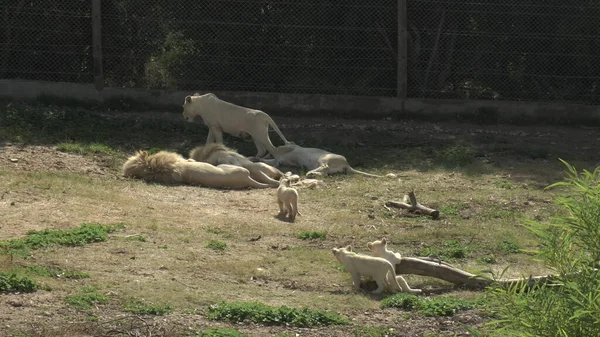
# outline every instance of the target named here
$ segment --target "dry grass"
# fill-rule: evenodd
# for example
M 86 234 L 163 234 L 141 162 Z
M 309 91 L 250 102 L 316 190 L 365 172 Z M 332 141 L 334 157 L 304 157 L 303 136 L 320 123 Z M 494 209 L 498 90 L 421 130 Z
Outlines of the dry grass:
M 387 236 L 393 249 L 407 256 L 446 249 L 452 240 L 467 254 L 450 262 L 469 271 L 491 269 L 498 272 L 510 264 L 509 277 L 548 272 L 527 253 L 513 251 L 536 247 L 536 241 L 521 225 L 521 219 L 546 220 L 555 213 L 554 192 L 544 191 L 543 187 L 561 178 L 561 166 L 553 157 L 564 155 L 563 149 L 546 145 L 547 159 L 524 157 L 508 150 L 532 141 L 510 135 L 506 127 L 485 126 L 484 134 L 493 136 L 486 144 L 478 143 L 476 135 L 457 145 L 452 155 L 435 152 L 440 143 L 469 132 L 472 126 L 451 124 L 436 126 L 444 132 L 432 131 L 427 123 L 363 123 L 376 129 L 359 128 L 360 122 L 348 121 L 356 127 L 343 143 L 337 143 L 323 134 L 334 135 L 337 129 L 316 130 L 296 119 L 282 119 L 280 126 L 289 138 L 311 146 L 326 147 L 346 155 L 354 167 L 382 174 L 393 171 L 401 176 L 396 179 L 380 179 L 358 176 L 326 177 L 324 188 L 299 190 L 302 215 L 293 224 L 278 220 L 274 189 L 233 191 L 183 186 L 164 186 L 119 178 L 118 168 L 133 147 L 121 139 L 110 145 L 114 152 L 62 156 L 63 167 L 49 167 L 37 159 L 57 154 L 51 143 L 37 147 L 6 145 L 0 155 L 0 225 L 3 239 L 23 237 L 29 230 L 73 228 L 86 221 L 107 224 L 126 223 L 126 228 L 113 234 L 107 242 L 72 248 L 56 247 L 35 251 L 28 260 L 0 255 L 0 272 L 16 265 L 53 265 L 90 274 L 89 278 L 77 280 L 42 278 L 51 291 L 0 297 L 0 316 L 7 318 L 4 336 L 23 332 L 30 336 L 55 335 L 110 335 L 109 325 L 128 332 L 154 328 L 157 336 L 181 336 L 188 327 L 199 329 L 232 325 L 207 321 L 202 314 L 207 305 L 221 301 L 256 301 L 271 305 L 283 305 L 335 311 L 354 320 L 351 326 L 296 330 L 283 327 L 236 327 L 255 336 L 271 336 L 286 331 L 312 336 L 350 335 L 362 326 L 403 329 L 415 335 L 430 333 L 449 335 L 463 331 L 461 324 L 478 326 L 486 317 L 472 312 L 459 315 L 449 326 L 394 309 L 380 309 L 379 299 L 352 290 L 349 276 L 339 270 L 330 248 L 349 244 L 366 253 L 366 242 Z M 170 305 L 175 313 L 164 317 L 109 323 L 125 314 L 123 304 L 132 298 L 159 305 Z M 413 189 L 422 204 L 442 209 L 441 219 L 434 220 L 384 208 L 385 200 L 397 200 Z M 108 304 L 81 311 L 65 304 L 64 298 L 87 286 L 95 286 L 110 299 Z M 478 297 L 480 293 L 461 290 L 441 281 L 415 276 L 406 276 L 410 285 L 432 293 L 446 292 L 462 297 Z M 566 129 L 549 128 L 536 146 L 570 140 L 560 133 Z M 195 145 L 175 135 L 163 148 L 185 148 Z M 326 239 L 300 240 L 297 233 L 306 231 L 327 232 Z M 582 162 L 589 167 L 597 158 L 583 151 Z M 227 244 L 223 250 L 206 247 L 212 239 Z M 378 163 L 368 164 L 363 154 L 376 152 Z M 353 147 L 347 143 L 369 143 L 382 149 Z M 78 172 L 82 159 L 90 170 Z M 19 164 L 9 160 L 25 152 Z M 246 150 L 251 144 L 239 142 L 236 146 Z M 386 137 L 374 138 L 386 126 Z M 432 146 L 410 147 L 420 141 Z M 540 132 L 521 127 L 530 134 Z M 496 263 L 486 263 L 491 255 Z M 86 147 L 76 146 L 80 154 Z M 314 130 L 309 138 L 305 130 Z

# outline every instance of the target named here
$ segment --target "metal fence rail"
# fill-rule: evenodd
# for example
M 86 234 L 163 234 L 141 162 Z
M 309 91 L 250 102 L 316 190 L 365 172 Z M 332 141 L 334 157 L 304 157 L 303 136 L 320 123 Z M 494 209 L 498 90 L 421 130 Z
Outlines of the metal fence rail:
M 294 93 L 343 94 L 367 96 L 396 96 L 400 79 L 406 79 L 408 97 L 539 101 L 599 104 L 600 59 L 600 3 L 581 0 L 566 1 L 550 0 L 489 0 L 485 1 L 433 0 L 326 1 L 320 0 L 206 0 L 202 1 L 130 0 L 102 0 L 101 5 L 102 82 L 111 87 L 163 88 L 196 91 L 225 90 Z M 12 0 L 0 3 L 0 78 L 8 78 L 91 83 L 95 74 L 92 43 L 92 0 Z M 407 23 L 398 20 L 398 5 L 406 4 Z M 408 32 L 406 41 L 399 40 L 398 31 L 404 23 Z M 398 46 L 408 45 L 407 50 L 398 52 Z M 407 57 L 406 67 L 402 67 L 404 53 Z

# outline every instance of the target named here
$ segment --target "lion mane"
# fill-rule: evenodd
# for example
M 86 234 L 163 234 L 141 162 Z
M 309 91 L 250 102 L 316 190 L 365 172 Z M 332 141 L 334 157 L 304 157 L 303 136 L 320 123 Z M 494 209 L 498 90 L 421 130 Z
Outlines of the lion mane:
M 124 164 L 122 170 L 125 177 L 137 178 L 147 181 L 157 182 L 165 184 L 175 184 L 180 182 L 176 174 L 178 170 L 176 163 L 185 160 L 182 156 L 176 153 L 161 151 L 150 156 L 147 151 L 137 151 L 135 155 L 128 158 L 128 159 Z
M 246 188 L 267 188 L 271 186 L 252 179 L 248 170 L 242 167 L 225 164 L 215 166 L 211 164 L 203 162 L 198 162 L 192 159 L 184 159 L 180 154 L 165 151 L 161 151 L 155 154 L 150 155 L 145 151 L 138 151 L 135 155 L 130 157 L 123 165 L 122 170 L 125 177 L 137 178 L 150 182 L 157 182 L 165 184 L 186 184 L 217 188 L 233 188 L 237 189 Z

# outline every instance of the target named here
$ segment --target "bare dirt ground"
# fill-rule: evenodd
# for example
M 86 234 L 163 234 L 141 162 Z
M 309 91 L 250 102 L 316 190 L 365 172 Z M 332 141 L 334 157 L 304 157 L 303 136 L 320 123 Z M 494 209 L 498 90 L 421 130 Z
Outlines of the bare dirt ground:
M 479 199 L 473 193 L 473 182 L 500 177 L 525 186 L 527 197 L 506 194 L 501 197 L 514 203 L 519 211 L 528 212 L 535 205 L 543 214 L 551 197 L 540 197 L 530 190 L 539 190 L 561 177 L 561 165 L 555 157 L 570 156 L 578 167 L 592 169 L 599 160 L 600 129 L 547 126 L 492 126 L 457 123 L 435 123 L 392 121 L 363 121 L 305 118 L 275 118 L 288 138 L 304 146 L 334 147 L 339 154 L 347 149 L 352 166 L 376 170 L 379 166 L 358 155 L 365 146 L 390 149 L 381 173 L 393 168 L 397 171 L 411 161 L 409 149 L 417 146 L 438 145 L 458 140 L 481 145 L 473 155 L 493 169 L 475 178 L 460 170 L 430 172 L 418 166 L 409 170 L 401 191 L 391 181 L 377 182 L 381 199 L 400 195 L 412 187 L 418 187 L 440 197 L 425 196 L 424 201 L 438 206 L 471 195 L 476 198 L 462 214 L 462 220 L 442 219 L 441 224 L 418 218 L 381 218 L 381 206 L 369 206 L 376 201 L 365 194 L 338 203 L 319 205 L 319 199 L 337 193 L 356 193 L 351 184 L 373 184 L 364 178 L 326 178 L 327 188 L 320 191 L 308 191 L 300 207 L 305 216 L 296 224 L 283 224 L 274 218 L 273 191 L 225 191 L 181 186 L 171 187 L 128 181 L 120 177 L 118 169 L 102 155 L 78 155 L 57 151 L 54 145 L 27 145 L 8 143 L 0 144 L 0 169 L 9 172 L 1 175 L 0 228 L 2 240 L 23 236 L 28 230 L 72 228 L 82 222 L 129 223 L 128 229 L 105 243 L 83 248 L 60 248 L 34 254 L 33 261 L 44 264 L 56 264 L 78 270 L 90 270 L 95 281 L 105 285 L 105 292 L 119 296 L 138 296 L 158 300 L 162 296 L 173 296 L 175 304 L 190 303 L 186 309 L 166 316 L 152 317 L 123 313 L 117 300 L 84 312 L 65 305 L 62 298 L 90 281 L 48 281 L 54 290 L 28 294 L 0 294 L 0 336 L 61 336 L 180 336 L 184 333 L 211 327 L 232 327 L 252 336 L 272 336 L 283 332 L 295 336 L 373 336 L 360 329 L 367 327 L 385 327 L 389 336 L 468 336 L 463 326 L 478 327 L 490 319 L 478 310 L 462 311 L 451 317 L 425 317 L 413 312 L 380 309 L 367 295 L 359 300 L 349 288 L 347 275 L 340 275 L 325 283 L 306 274 L 307 266 L 332 259 L 328 251 L 331 246 L 365 241 L 396 230 L 410 238 L 411 230 L 461 232 L 453 222 L 476 221 L 475 216 L 490 203 L 489 194 Z M 250 324 L 235 325 L 207 320 L 199 307 L 222 297 L 232 300 L 256 299 L 262 296 L 271 304 L 319 303 L 324 305 L 340 295 L 347 304 L 331 305 L 353 321 L 351 325 L 308 329 Z M 301 230 L 327 230 L 331 235 L 323 242 L 302 243 L 310 248 L 323 250 L 323 256 L 310 257 L 299 266 L 283 267 L 284 262 L 275 262 L 295 256 L 284 248 L 300 245 L 293 234 Z M 224 257 L 204 249 L 200 236 L 206 236 L 209 229 L 212 236 L 225 240 L 219 230 L 230 234 L 232 247 L 248 247 L 243 257 L 225 252 L 226 262 L 215 262 Z M 70 173 L 85 178 L 26 176 L 40 172 Z M 267 266 L 271 265 L 271 275 L 248 278 L 256 266 Z M 118 238 L 141 233 L 148 242 L 135 245 Z M 438 283 L 425 283 L 423 287 L 432 295 Z M 205 279 L 212 281 L 205 290 L 194 285 Z M 0 254 L 0 264 L 5 266 L 15 262 Z M 333 269 L 325 267 L 315 272 L 328 275 Z M 249 245 L 248 239 L 262 235 L 261 240 Z M 461 292 L 445 285 L 441 292 Z M 225 273 L 234 264 L 247 266 Z M 409 282 L 421 282 L 420 278 L 409 278 Z M 161 293 L 162 288 L 171 288 L 168 293 Z M 166 114 L 161 118 L 177 118 Z

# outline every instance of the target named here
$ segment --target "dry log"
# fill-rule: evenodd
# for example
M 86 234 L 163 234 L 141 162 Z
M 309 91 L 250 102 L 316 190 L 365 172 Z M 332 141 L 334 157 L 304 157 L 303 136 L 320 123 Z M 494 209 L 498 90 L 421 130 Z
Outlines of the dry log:
M 394 201 L 388 201 L 385 205 L 389 207 L 393 207 L 407 210 L 410 212 L 419 212 L 419 213 L 431 216 L 433 219 L 437 219 L 439 216 L 439 211 L 428 207 L 421 204 L 417 202 L 416 197 L 413 190 L 403 197 L 405 198 L 402 202 Z
M 551 283 L 553 275 L 543 276 L 538 276 L 526 278 L 505 279 L 495 280 L 481 277 L 476 275 L 456 268 L 442 262 L 435 262 L 412 257 L 401 257 L 401 263 L 396 265 L 396 274 L 409 274 L 433 277 L 468 288 L 475 289 L 482 289 L 495 283 L 506 287 L 527 281 L 527 286 L 530 287 L 536 284 L 547 283 Z

